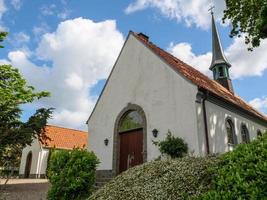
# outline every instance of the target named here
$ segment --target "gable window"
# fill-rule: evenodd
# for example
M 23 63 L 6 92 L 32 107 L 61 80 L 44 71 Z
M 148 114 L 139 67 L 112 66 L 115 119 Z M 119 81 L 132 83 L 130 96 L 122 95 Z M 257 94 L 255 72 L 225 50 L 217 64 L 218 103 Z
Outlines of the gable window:
M 244 124 L 242 124 L 241 127 L 241 132 L 242 142 L 244 143 L 248 143 L 250 140 L 249 136 L 249 132 L 246 125 Z
M 236 136 L 235 134 L 234 125 L 231 119 L 227 119 L 226 122 L 226 126 L 227 136 L 228 144 L 231 145 L 235 145 L 237 142 Z
M 119 125 L 119 132 L 122 132 L 135 129 L 142 128 L 143 126 L 143 119 L 141 115 L 136 111 L 130 111 L 123 117 Z
M 261 137 L 262 135 L 261 129 L 260 131 L 258 128 L 257 133 L 257 137 Z

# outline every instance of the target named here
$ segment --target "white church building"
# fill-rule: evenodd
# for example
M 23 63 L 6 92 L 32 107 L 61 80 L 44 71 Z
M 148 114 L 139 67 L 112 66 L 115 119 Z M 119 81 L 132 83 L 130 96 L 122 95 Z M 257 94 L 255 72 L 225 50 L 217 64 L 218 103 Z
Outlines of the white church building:
M 267 117 L 256 110 L 243 100 L 234 92 L 229 73 L 231 65 L 225 58 L 213 16 L 212 17 L 212 47 L 213 57 L 209 68 L 213 73 L 213 79 L 210 78 L 153 44 L 145 34 L 130 32 L 120 53 L 103 90 L 87 122 L 90 135 L 89 145 L 91 150 L 95 152 L 101 162 L 98 168 L 98 173 L 108 176 L 114 176 L 131 167 L 157 158 L 160 154 L 158 147 L 154 145 L 152 141 L 164 140 L 169 129 L 175 136 L 183 138 L 189 147 L 189 151 L 197 155 L 204 155 L 229 151 L 238 143 L 248 142 L 264 132 L 267 128 Z

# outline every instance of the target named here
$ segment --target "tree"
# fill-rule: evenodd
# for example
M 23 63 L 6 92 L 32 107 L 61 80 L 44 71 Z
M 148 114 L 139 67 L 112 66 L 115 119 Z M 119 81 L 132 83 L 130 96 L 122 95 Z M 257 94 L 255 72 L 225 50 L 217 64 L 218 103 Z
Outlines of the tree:
M 8 33 L 6 32 L 0 32 L 0 42 L 3 42 L 6 37 L 7 37 Z M 1 45 L 0 44 L 0 48 L 3 48 L 5 46 Z
M 30 103 L 34 101 L 43 97 L 48 97 L 50 93 L 42 91 L 36 93 L 34 87 L 28 85 L 25 79 L 21 75 L 18 70 L 10 65 L 1 65 L 0 68 L 0 165 L 9 168 L 13 168 L 19 163 L 19 159 L 22 149 L 27 145 L 31 144 L 34 137 L 45 137 L 45 131 L 44 127 L 51 116 L 53 108 L 44 108 L 38 109 L 34 115 L 29 118 L 27 122 L 21 121 L 21 116 L 22 112 L 21 107 L 22 104 Z
M 17 69 L 9 65 L 2 65 L 0 68 L 0 133 L 0 154 L 6 147 L 11 146 L 18 144 L 23 147 L 31 143 L 32 142 L 32 138 L 40 135 L 45 124 L 50 116 L 52 109 L 44 109 L 44 108 L 37 110 L 35 114 L 26 122 L 22 122 L 20 119 L 22 112 L 20 105 L 33 102 L 34 100 L 49 96 L 49 92 L 35 92 L 33 86 L 28 86 L 26 80 L 22 77 Z
M 238 0 L 226 0 L 226 9 L 224 12 L 223 23 L 227 18 L 232 22 L 232 29 L 230 33 L 230 37 L 238 36 L 239 38 L 244 32 L 245 36 L 245 43 L 250 45 L 249 50 L 253 50 L 254 47 L 259 47 L 261 39 L 267 38 L 267 0 L 253 0 L 255 1 L 247 0 L 242 1 Z

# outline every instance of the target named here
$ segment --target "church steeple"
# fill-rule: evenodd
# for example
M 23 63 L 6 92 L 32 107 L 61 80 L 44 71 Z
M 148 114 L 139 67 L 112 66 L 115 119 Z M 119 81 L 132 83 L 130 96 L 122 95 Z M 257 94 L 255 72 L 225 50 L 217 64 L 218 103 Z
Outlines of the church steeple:
M 229 74 L 229 69 L 231 66 L 231 65 L 227 60 L 223 52 L 219 36 L 216 26 L 213 14 L 213 12 L 211 9 L 212 21 L 212 59 L 211 64 L 209 69 L 213 72 L 213 76 L 214 80 L 215 80 L 230 91 L 231 92 L 233 92 L 233 89 L 231 80 Z

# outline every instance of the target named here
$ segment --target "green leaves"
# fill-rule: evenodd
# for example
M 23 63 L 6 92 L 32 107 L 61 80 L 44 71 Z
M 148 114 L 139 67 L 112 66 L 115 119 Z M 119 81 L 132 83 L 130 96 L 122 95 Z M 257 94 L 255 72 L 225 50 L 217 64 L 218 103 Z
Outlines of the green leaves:
M 212 169 L 214 175 L 213 184 L 212 190 L 207 193 L 202 199 L 216 199 L 218 195 L 221 197 L 217 199 L 243 199 L 241 200 L 250 199 L 266 199 L 267 195 L 267 135 L 266 132 L 263 136 L 255 140 L 248 144 L 240 144 L 233 152 L 229 152 L 221 156 L 218 165 Z
M 157 142 L 153 141 L 153 145 L 154 144 L 158 146 L 161 153 L 169 156 L 172 158 L 179 158 L 184 156 L 188 151 L 188 146 L 184 141 L 184 140 L 178 137 L 174 137 L 170 131 L 168 131 L 166 139 L 162 141 Z
M 89 152 L 85 150 L 75 149 L 71 151 L 65 150 L 54 150 L 51 155 L 48 168 L 48 176 L 49 180 L 52 185 L 48 193 L 48 200 L 57 200 L 59 199 L 64 200 L 73 200 L 84 199 L 91 195 L 93 189 L 93 185 L 95 180 L 95 175 L 96 167 L 99 162 L 97 158 L 93 152 Z
M 52 108 L 46 109 L 44 108 L 37 110 L 35 114 L 29 118 L 28 122 L 22 122 L 20 118 L 22 113 L 21 106 L 23 104 L 30 103 L 34 101 L 43 97 L 48 97 L 49 93 L 44 91 L 40 92 L 35 92 L 34 86 L 29 86 L 26 81 L 21 75 L 18 70 L 10 65 L 1 65 L 0 68 L 0 158 L 5 158 L 5 160 L 1 159 L 0 161 L 0 165 L 7 162 L 11 164 L 13 159 L 13 164 L 17 164 L 17 157 L 19 157 L 22 149 L 24 146 L 31 144 L 33 137 L 41 136 L 44 132 L 43 127 L 46 125 L 47 121 L 51 116 L 52 112 Z M 10 155 L 12 155 L 7 152 L 16 152 L 15 157 Z M 3 38 L 3 35 L 0 34 L 0 42 Z
M 253 50 L 253 48 L 259 46 L 261 39 L 267 38 L 267 0 L 254 0 L 256 1 L 246 0 L 241 1 L 239 0 L 226 0 L 226 9 L 224 12 L 223 23 L 227 19 L 232 22 L 232 29 L 230 33 L 231 38 L 232 37 L 236 36 L 240 37 L 245 32 L 245 43 L 249 45 L 249 50 Z

